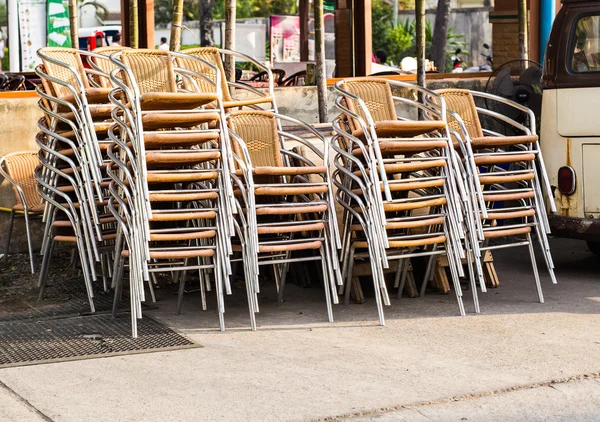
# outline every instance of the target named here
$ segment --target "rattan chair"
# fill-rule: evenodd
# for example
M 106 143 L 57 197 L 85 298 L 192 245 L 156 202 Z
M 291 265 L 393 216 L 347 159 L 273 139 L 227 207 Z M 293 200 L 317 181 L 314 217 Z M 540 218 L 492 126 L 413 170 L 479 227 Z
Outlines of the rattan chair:
M 232 136 L 234 156 L 238 165 L 236 172 L 236 195 L 240 201 L 240 238 L 242 242 L 246 276 L 252 278 L 246 283 L 255 289 L 251 292 L 255 297 L 259 290 L 258 275 L 260 266 L 273 266 L 278 293 L 278 301 L 282 300 L 289 264 L 293 262 L 321 261 L 329 322 L 333 320 L 332 303 L 337 303 L 337 286 L 341 284 L 337 255 L 339 241 L 331 183 L 329 177 L 328 141 L 311 127 L 297 120 L 267 111 L 235 111 L 228 116 L 228 124 Z M 300 127 L 324 145 L 325 155 L 305 138 L 282 130 L 283 123 Z M 316 163 L 294 151 L 292 147 L 293 143 L 310 149 L 322 162 Z M 298 251 L 310 252 L 304 256 L 297 256 Z
M 212 92 L 192 93 L 177 88 L 175 58 L 187 58 L 184 54 L 151 50 L 124 50 L 110 56 L 117 69 L 111 73 L 111 81 L 116 88 L 109 96 L 115 107 L 109 135 L 112 143 L 107 152 L 110 159 L 108 174 L 111 179 L 109 207 L 118 222 L 120 231 L 117 240 L 114 284 L 116 289 L 115 308 L 124 282 L 124 265 L 128 263 L 133 333 L 136 337 L 136 319 L 141 317 L 141 302 L 145 301 L 144 282 L 150 283 L 151 274 L 158 272 L 177 272 L 179 285 L 178 310 L 181 306 L 185 285 L 185 274 L 190 271 L 198 271 L 204 287 L 214 281 L 220 329 L 224 331 L 224 293 L 231 294 L 229 279 L 231 271 L 228 257 L 231 253 L 230 235 L 233 231 L 231 204 L 233 194 L 227 171 L 228 158 L 228 137 L 223 125 L 224 121 L 219 84 L 213 84 Z M 216 108 L 205 108 L 209 103 L 216 103 Z M 193 73 L 186 74 L 201 77 Z
M 467 146 L 465 153 L 471 155 L 470 160 L 474 163 L 471 167 L 472 188 L 476 190 L 480 204 L 480 217 L 482 226 L 481 251 L 509 247 L 528 246 L 532 263 L 539 300 L 544 301 L 532 244 L 531 231 L 536 231 L 546 265 L 553 283 L 557 283 L 547 235 L 550 231 L 544 204 L 548 198 L 550 204 L 554 204 L 536 132 L 535 117 L 529 109 L 512 101 L 488 94 L 465 90 L 447 89 L 436 91 L 446 99 L 449 111 L 448 118 L 449 124 Z M 521 112 L 527 117 L 528 124 L 522 124 L 491 110 L 476 105 L 476 97 L 491 103 L 497 102 Z M 506 136 L 491 129 L 483 128 L 481 116 L 488 116 L 501 121 L 520 135 Z M 491 240 L 505 238 L 501 244 L 490 245 Z
M 36 151 L 21 151 L 8 154 L 0 158 L 0 175 L 6 179 L 12 186 L 16 204 L 11 209 L 4 253 L 5 258 L 9 256 L 12 231 L 15 217 L 24 216 L 31 270 L 32 275 L 35 271 L 32 244 L 30 222 L 30 216 L 43 216 L 44 209 L 34 176 L 35 169 L 38 164 L 37 155 Z
M 334 181 L 338 189 L 336 198 L 345 211 L 344 220 L 342 259 L 346 293 L 348 297 L 352 275 L 352 267 L 356 259 L 367 259 L 371 264 L 380 324 L 384 325 L 383 304 L 389 305 L 389 298 L 383 272 L 391 260 L 399 260 L 395 286 L 401 296 L 409 258 L 447 254 L 460 314 L 464 315 L 461 286 L 458 278 L 463 275 L 461 260 L 471 248 L 468 231 L 473 229 L 462 208 L 471 200 L 459 174 L 457 161 L 445 119 L 445 102 L 433 92 L 409 84 L 378 79 L 359 79 L 337 82 L 335 87 L 339 94 L 336 102 L 343 114 L 334 121 L 335 136 L 332 145 L 336 153 Z M 406 92 L 405 96 L 393 96 L 391 89 L 393 83 Z M 409 108 L 408 116 L 397 116 L 396 104 Z
M 270 70 L 255 60 L 247 56 L 237 52 L 211 47 L 201 47 L 183 50 L 182 53 L 202 59 L 216 67 L 216 68 L 221 75 L 220 82 L 223 95 L 223 106 L 225 109 L 244 108 L 265 108 L 269 110 L 277 111 L 275 102 L 273 89 L 274 85 L 273 81 L 273 77 Z M 246 85 L 234 82 L 228 82 L 225 76 L 222 57 L 223 55 L 241 59 L 250 62 L 267 73 L 269 86 L 267 94 Z M 206 75 L 210 80 L 215 81 L 215 71 L 199 62 L 183 58 L 178 58 L 177 63 L 179 67 L 193 71 L 200 75 Z M 183 87 L 190 91 L 210 92 L 211 86 L 207 82 L 205 78 L 197 77 L 183 78 Z M 238 90 L 249 92 L 249 97 L 242 99 L 237 99 L 232 96 L 232 88 Z

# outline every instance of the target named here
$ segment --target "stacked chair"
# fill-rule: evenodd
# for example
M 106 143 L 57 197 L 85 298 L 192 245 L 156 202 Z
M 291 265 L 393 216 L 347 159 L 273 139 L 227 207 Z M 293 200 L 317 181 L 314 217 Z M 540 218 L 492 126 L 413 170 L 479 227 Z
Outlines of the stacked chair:
M 332 123 L 336 134 L 331 144 L 336 152 L 334 182 L 338 190 L 335 198 L 344 209 L 342 261 L 347 295 L 349 295 L 353 264 L 356 259 L 369 259 L 371 266 L 380 324 L 384 324 L 383 304 L 389 305 L 389 296 L 383 272 L 391 260 L 400 260 L 395 285 L 402 291 L 409 258 L 447 254 L 453 283 L 461 315 L 464 311 L 459 277 L 464 274 L 460 260 L 465 257 L 465 241 L 472 250 L 472 224 L 465 217 L 464 209 L 468 209 L 470 197 L 460 173 L 460 168 L 446 120 L 445 102 L 439 95 L 414 85 L 377 79 L 357 79 L 337 82 L 335 88 L 339 95 L 336 103 L 342 114 Z M 403 97 L 392 95 L 392 84 L 406 91 Z M 405 111 L 406 117 L 399 116 L 395 106 Z
M 72 49 L 42 48 L 38 53 L 43 63 L 35 70 L 43 82 L 38 88 L 43 116 L 39 121 L 36 181 L 43 204 L 33 207 L 44 215 L 43 263 L 40 278 L 40 299 L 44 296 L 50 262 L 56 243 L 70 244 L 79 259 L 91 310 L 95 310 L 93 297 L 100 274 L 104 291 L 115 289 L 113 314 L 118 310 L 124 286 L 128 280 L 133 337 L 137 337 L 137 324 L 148 289 L 153 300 L 157 273 L 170 275 L 179 286 L 177 312 L 181 309 L 188 273 L 197 272 L 203 309 L 207 309 L 207 292 L 215 290 L 220 330 L 224 330 L 225 295 L 231 294 L 232 263 L 242 263 L 252 331 L 256 329 L 261 274 L 272 273 L 282 302 L 290 264 L 314 261 L 321 264 L 328 319 L 333 322 L 333 307 L 342 291 L 348 301 L 355 261 L 370 262 L 380 325 L 385 323 L 384 306 L 391 304 L 384 271 L 397 262 L 394 287 L 403 293 L 411 258 L 427 258 L 421 293 L 425 292 L 438 256 L 446 255 L 460 314 L 465 315 L 460 278 L 468 275 L 475 311 L 479 313 L 478 291 L 486 292 L 481 260 L 484 251 L 515 246 L 529 246 L 540 303 L 543 297 L 533 249 L 532 230 L 536 234 L 552 281 L 556 283 L 548 240 L 549 227 L 543 203 L 552 197 L 538 142 L 533 114 L 523 106 L 491 95 L 460 90 L 432 91 L 407 83 L 368 78 L 338 81 L 335 86 L 340 114 L 333 122 L 334 135 L 331 142 L 309 125 L 277 113 L 270 70 L 239 53 L 213 48 L 199 48 L 176 52 L 114 48 L 85 52 Z M 223 56 L 242 58 L 264 68 L 270 82 L 266 93 L 224 78 Z M 516 108 L 528 118 L 526 125 L 476 105 L 475 96 Z M 483 127 L 482 115 L 501 120 L 513 127 L 517 135 L 507 136 Z M 335 213 L 336 204 L 343 210 L 340 227 Z M 235 98 L 242 89 L 250 94 Z
M 475 199 L 474 207 L 477 213 L 475 217 L 479 228 L 479 250 L 483 251 L 511 247 L 528 246 L 534 274 L 539 301 L 544 302 L 533 246 L 531 232 L 535 231 L 552 282 L 557 283 L 547 235 L 550 231 L 544 203 L 550 203 L 551 211 L 556 210 L 537 135 L 535 116 L 531 110 L 513 101 L 486 93 L 456 89 L 437 90 L 446 102 L 448 111 L 448 122 L 456 141 L 461 144 L 461 156 L 470 188 Z M 498 103 L 522 113 L 526 124 L 520 123 L 487 107 L 477 107 L 476 99 L 484 103 Z M 495 118 L 511 129 L 514 134 L 510 136 L 503 135 L 490 124 Z M 488 128 L 483 127 L 488 121 Z M 493 239 L 495 244 L 490 244 Z
M 237 202 L 239 209 L 238 234 L 247 283 L 258 293 L 259 266 L 272 265 L 278 290 L 278 301 L 282 300 L 289 263 L 321 260 L 328 317 L 329 321 L 333 321 L 332 302 L 337 303 L 337 288 L 342 282 L 338 264 L 337 249 L 340 244 L 331 182 L 329 178 L 329 145 L 327 140 L 313 128 L 297 120 L 268 111 L 234 111 L 228 117 L 234 156 L 237 166 L 234 177 Z M 290 125 L 299 127 L 324 145 L 324 153 L 304 137 L 279 129 Z M 308 148 L 320 162 L 316 163 L 299 152 L 298 148 Z M 310 252 L 308 256 L 297 256 L 298 251 Z
M 132 320 L 141 317 L 141 304 L 144 300 L 144 282 L 150 282 L 150 272 L 181 272 L 178 310 L 181 305 L 187 271 L 199 270 L 202 292 L 211 274 L 216 288 L 220 329 L 225 330 L 223 292 L 231 293 L 229 278 L 231 269 L 228 258 L 232 251 L 230 239 L 233 233 L 233 192 L 228 174 L 230 153 L 219 81 L 220 75 L 213 66 L 216 77 L 212 92 L 184 92 L 177 87 L 177 75 L 190 75 L 193 71 L 177 68 L 174 64 L 176 57 L 202 61 L 175 53 L 152 50 L 124 50 L 110 56 L 117 69 L 111 72 L 111 81 L 116 88 L 109 94 L 114 107 L 112 116 L 114 123 L 109 132 L 112 143 L 108 151 L 111 162 L 108 171 L 111 181 L 109 207 L 118 222 L 122 236 L 118 241 L 121 250 L 115 266 L 117 276 L 115 301 L 121 294 L 124 260 L 128 259 Z M 197 78 L 202 78 L 201 74 L 192 74 Z M 202 62 L 203 67 L 212 65 Z
M 40 149 L 38 155 L 40 165 L 36 170 L 38 188 L 45 202 L 44 216 L 46 225 L 42 248 L 43 260 L 40 276 L 40 299 L 44 296 L 49 266 L 55 244 L 59 242 L 71 244 L 79 257 L 91 310 L 95 311 L 93 284 L 97 279 L 96 264 L 100 264 L 104 291 L 109 290 L 108 280 L 111 274 L 111 259 L 116 236 L 114 219 L 107 210 L 106 150 L 109 144 L 107 134 L 112 107 L 108 101 L 109 88 L 103 87 L 98 82 L 100 77 L 105 79 L 109 76 L 99 71 L 84 68 L 82 55 L 95 56 L 91 53 L 61 48 L 43 48 L 37 52 L 43 63 L 35 70 L 43 83 L 37 88 L 40 96 L 39 106 L 45 114 L 38 123 L 39 131 L 36 141 Z

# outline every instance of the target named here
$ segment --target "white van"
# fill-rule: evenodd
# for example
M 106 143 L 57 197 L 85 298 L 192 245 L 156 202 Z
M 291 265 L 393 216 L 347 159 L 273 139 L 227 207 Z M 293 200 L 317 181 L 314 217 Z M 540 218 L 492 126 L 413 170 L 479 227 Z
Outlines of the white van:
M 593 254 L 600 255 L 600 1 L 578 0 L 562 0 L 563 5 L 555 19 L 547 47 L 542 81 L 543 95 L 540 141 L 558 212 L 549 216 L 553 235 L 586 240 Z

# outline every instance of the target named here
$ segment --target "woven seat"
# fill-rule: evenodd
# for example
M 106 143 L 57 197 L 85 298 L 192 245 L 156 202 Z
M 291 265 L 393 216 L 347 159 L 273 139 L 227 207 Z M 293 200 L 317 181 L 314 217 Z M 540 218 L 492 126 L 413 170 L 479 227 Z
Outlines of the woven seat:
M 471 140 L 474 149 L 485 148 L 491 148 L 509 146 L 523 144 L 530 144 L 535 142 L 539 139 L 537 135 L 525 135 L 521 136 L 513 136 L 491 137 L 476 137 Z
M 529 173 L 513 174 L 504 175 L 501 173 L 485 173 L 479 176 L 479 182 L 483 185 L 497 184 L 501 184 L 533 180 L 535 176 L 533 172 Z
M 153 171 L 148 171 L 146 179 L 148 183 L 190 183 L 208 180 L 215 180 L 218 176 L 218 172 L 214 171 L 207 171 L 201 172 L 194 170 L 189 171 L 181 170 L 169 173 Z
M 377 121 L 375 124 L 375 131 L 378 138 L 409 138 L 422 135 L 436 131 L 444 130 L 446 126 L 444 121 L 412 121 L 391 120 L 387 121 Z M 353 131 L 352 135 L 362 140 L 365 139 L 364 129 L 359 128 Z
M 402 240 L 398 241 L 390 240 L 389 245 L 390 248 L 413 248 L 438 244 L 446 242 L 446 236 L 440 234 L 440 236 L 421 238 L 423 239 L 406 240 Z M 355 248 L 368 248 L 368 242 L 359 241 L 354 243 Z
M 182 147 L 193 145 L 199 145 L 208 142 L 219 140 L 219 135 L 216 131 L 204 132 L 192 132 L 187 131 L 183 132 L 146 132 L 144 135 L 144 144 L 146 148 L 177 147 L 177 146 Z M 126 146 L 131 147 L 130 141 Z
M 197 258 L 202 257 L 210 257 L 214 256 L 214 250 L 210 249 L 193 249 L 191 250 L 165 250 L 161 251 L 151 250 L 149 255 L 151 259 L 164 259 L 168 260 L 181 259 Z M 124 250 L 120 253 L 123 257 L 128 258 L 130 254 L 129 255 L 129 250 Z
M 439 148 L 443 148 L 447 146 L 447 142 L 442 140 L 426 140 L 416 139 L 412 141 L 385 141 L 379 142 L 379 147 L 383 155 L 384 154 L 415 154 Z M 353 156 L 362 156 L 363 152 L 361 148 L 357 148 L 352 151 Z
M 84 91 L 85 95 L 89 104 L 103 104 L 109 102 L 108 96 L 112 89 L 110 88 L 89 88 Z M 68 102 L 72 103 L 76 103 L 75 96 L 71 93 L 66 93 L 61 99 Z
M 387 174 L 392 174 L 407 173 L 419 171 L 432 169 L 446 166 L 446 162 L 443 160 L 429 160 L 427 161 L 420 161 L 405 163 L 400 163 L 388 164 L 384 165 L 384 169 Z M 353 174 L 360 177 L 363 173 L 359 170 L 353 172 Z M 368 176 L 370 173 L 370 169 L 366 168 L 365 171 Z
M 212 93 L 196 93 L 174 92 L 149 92 L 141 95 L 140 99 L 140 103 L 142 110 L 170 110 L 177 109 L 181 110 L 198 108 L 217 100 L 217 95 Z
M 156 168 L 160 167 L 179 166 L 184 166 L 193 165 L 202 162 L 218 159 L 222 156 L 218 150 L 208 150 L 204 151 L 200 150 L 188 150 L 190 151 L 175 150 L 171 151 L 165 150 L 163 151 L 152 151 L 146 153 L 146 162 L 148 166 Z
M 491 202 L 502 201 L 512 201 L 526 199 L 533 199 L 536 194 L 532 191 L 520 192 L 513 192 L 493 191 L 486 191 L 483 196 L 485 201 Z
M 523 227 L 519 228 L 509 229 L 494 230 L 490 230 L 484 231 L 484 237 L 487 239 L 492 239 L 502 237 L 515 236 L 522 235 L 526 235 L 531 233 L 531 227 Z
M 220 119 L 220 116 L 216 113 L 163 113 L 157 112 L 155 113 L 146 113 L 142 115 L 142 122 L 145 130 L 151 130 L 173 128 L 190 128 L 198 126 L 202 124 L 215 121 Z
M 519 162 L 526 161 L 532 161 L 536 158 L 534 154 L 513 154 L 509 155 L 493 154 L 495 155 L 481 156 L 477 156 L 474 158 L 475 164 L 484 166 L 500 164 L 506 164 Z

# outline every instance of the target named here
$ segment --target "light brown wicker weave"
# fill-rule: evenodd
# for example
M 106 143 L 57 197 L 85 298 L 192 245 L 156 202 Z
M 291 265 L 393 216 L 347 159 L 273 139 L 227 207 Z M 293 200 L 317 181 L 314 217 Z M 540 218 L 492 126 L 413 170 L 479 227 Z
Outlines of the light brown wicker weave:
M 122 51 L 121 58 L 123 64 L 130 68 L 135 78 L 141 94 L 152 92 L 177 92 L 177 89 L 173 64 L 169 52 L 146 49 L 131 49 Z M 130 81 L 127 85 L 131 85 Z
M 47 47 L 40 50 L 42 54 L 55 60 L 60 61 L 73 67 L 79 75 L 85 88 L 89 88 L 89 84 L 85 76 L 85 72 L 81 58 L 78 50 L 69 48 L 59 48 Z M 75 86 L 76 75 L 66 67 L 57 65 L 41 58 L 48 75 L 66 82 Z M 73 94 L 68 88 L 63 85 L 49 82 L 53 90 L 58 97 L 64 97 Z
M 106 47 L 102 47 L 96 48 L 93 52 L 101 55 L 108 56 L 113 54 L 131 48 L 123 46 L 108 46 Z M 106 74 L 110 74 L 116 67 L 110 60 L 92 59 L 97 66 Z M 109 79 L 105 78 L 99 78 L 99 84 L 103 87 L 110 87 L 111 85 Z
M 230 117 L 229 124 L 232 131 L 245 141 L 248 150 L 252 161 L 253 167 L 283 167 L 276 121 L 272 112 L 258 111 L 244 111 L 242 112 L 233 112 Z M 234 141 L 233 145 L 234 151 L 241 156 L 241 151 L 238 144 Z
M 37 183 L 34 178 L 34 171 L 38 163 L 37 152 L 33 151 L 23 151 L 9 154 L 4 157 L 4 163 L 7 173 L 21 188 L 24 194 L 26 203 L 30 213 L 40 213 L 43 209 L 41 198 L 37 188 Z M 16 204 L 12 209 L 19 210 L 23 210 L 24 206 L 16 186 L 12 186 L 15 198 Z

